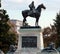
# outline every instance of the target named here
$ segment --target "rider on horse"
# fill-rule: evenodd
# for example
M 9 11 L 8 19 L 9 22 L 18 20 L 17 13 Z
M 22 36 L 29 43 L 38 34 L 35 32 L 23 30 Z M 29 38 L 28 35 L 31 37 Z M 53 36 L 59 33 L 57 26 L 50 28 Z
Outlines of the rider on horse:
M 39 7 L 35 8 L 34 3 L 34 1 L 32 1 L 32 2 L 29 6 L 30 10 L 26 10 L 22 11 L 22 15 L 24 19 L 23 20 L 23 26 L 26 26 L 26 18 L 29 16 L 35 18 L 36 18 L 36 20 L 35 25 L 38 26 L 39 17 L 41 16 L 41 10 L 42 8 L 45 9 L 47 8 L 42 4 L 37 6 Z
M 31 13 L 35 13 L 35 9 L 34 2 L 33 0 L 32 3 L 29 5 L 30 11 L 28 14 L 29 16 Z

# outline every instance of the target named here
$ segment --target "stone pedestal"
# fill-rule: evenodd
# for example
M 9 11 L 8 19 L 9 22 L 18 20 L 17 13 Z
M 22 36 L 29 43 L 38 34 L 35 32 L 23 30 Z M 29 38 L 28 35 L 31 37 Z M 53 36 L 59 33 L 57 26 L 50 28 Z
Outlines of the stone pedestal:
M 17 54 L 38 54 L 36 53 L 40 51 L 44 48 L 43 43 L 43 38 L 42 34 L 41 29 L 40 27 L 21 27 L 19 31 L 20 31 L 20 33 L 18 43 L 18 48 L 16 52 L 14 53 Z

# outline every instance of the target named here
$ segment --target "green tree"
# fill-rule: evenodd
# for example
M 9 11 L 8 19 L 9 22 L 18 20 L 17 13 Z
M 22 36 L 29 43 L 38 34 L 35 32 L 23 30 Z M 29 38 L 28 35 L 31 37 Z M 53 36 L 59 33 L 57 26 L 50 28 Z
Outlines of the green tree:
M 56 28 L 57 34 L 58 39 L 56 45 L 57 43 L 57 47 L 59 47 L 60 45 L 60 12 L 58 13 L 57 14 L 56 19 L 53 21 L 55 21 L 54 24 Z
M 52 42 L 55 43 L 55 47 L 57 47 L 57 43 L 56 45 L 58 39 L 57 36 L 56 29 L 54 25 L 51 25 L 51 27 L 47 27 L 43 29 L 43 33 L 41 34 L 43 34 L 44 46 L 44 47 L 48 47 L 46 46 L 50 45 L 48 44 Z
M 1 8 L 0 13 L 0 49 L 3 49 L 1 50 L 6 51 L 9 47 L 11 44 L 15 44 L 16 38 L 16 34 L 13 32 L 9 31 L 11 28 L 10 24 L 8 23 L 9 21 L 9 16 L 7 14 L 6 10 L 3 9 L 3 11 Z

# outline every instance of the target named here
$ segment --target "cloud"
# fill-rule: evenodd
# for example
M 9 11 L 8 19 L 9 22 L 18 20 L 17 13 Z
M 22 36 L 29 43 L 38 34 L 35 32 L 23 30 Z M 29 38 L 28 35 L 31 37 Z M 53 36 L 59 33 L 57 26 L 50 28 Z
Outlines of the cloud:
M 22 3 L 24 1 L 22 0 L 7 0 L 10 2 L 18 3 Z

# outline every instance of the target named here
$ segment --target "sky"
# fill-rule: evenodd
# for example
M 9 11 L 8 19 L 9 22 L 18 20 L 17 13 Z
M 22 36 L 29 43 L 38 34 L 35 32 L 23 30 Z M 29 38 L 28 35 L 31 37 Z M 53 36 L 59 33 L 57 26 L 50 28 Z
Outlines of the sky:
M 23 10 L 28 10 L 26 9 L 30 10 L 29 9 L 28 5 L 33 1 L 34 1 L 34 4 L 37 9 L 37 6 L 42 3 L 45 5 L 46 9 L 47 10 L 43 10 L 43 8 L 41 14 L 39 21 L 38 25 L 39 24 L 41 27 L 45 28 L 44 27 L 50 26 L 51 23 L 53 26 L 54 21 L 52 20 L 56 18 L 56 14 L 60 11 L 60 0 L 1 0 L 2 6 L 0 9 L 4 9 L 7 10 L 7 14 L 8 14 L 10 19 L 14 19 L 23 21 L 23 17 L 21 13 L 22 13 Z M 29 24 L 33 26 L 34 24 L 35 26 L 35 18 L 29 17 L 27 17 L 27 21 Z

